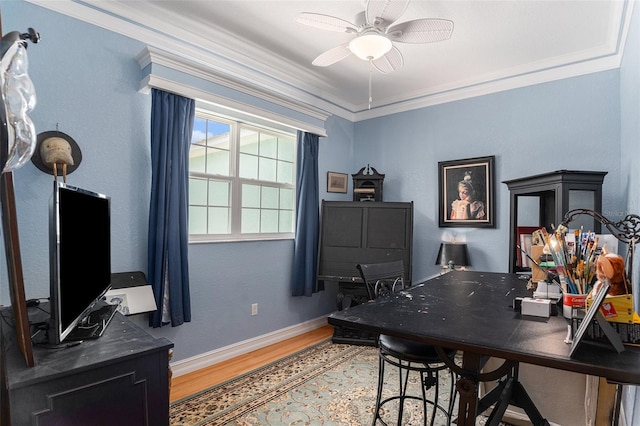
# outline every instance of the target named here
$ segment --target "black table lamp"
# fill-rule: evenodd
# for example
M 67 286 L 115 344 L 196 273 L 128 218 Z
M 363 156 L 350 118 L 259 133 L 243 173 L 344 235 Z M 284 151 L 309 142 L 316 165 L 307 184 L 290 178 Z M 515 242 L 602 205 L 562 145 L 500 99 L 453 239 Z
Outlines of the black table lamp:
M 468 254 L 467 244 L 463 243 L 459 244 L 451 243 L 441 243 L 435 264 L 445 266 L 452 270 L 456 267 L 465 267 L 471 265 Z

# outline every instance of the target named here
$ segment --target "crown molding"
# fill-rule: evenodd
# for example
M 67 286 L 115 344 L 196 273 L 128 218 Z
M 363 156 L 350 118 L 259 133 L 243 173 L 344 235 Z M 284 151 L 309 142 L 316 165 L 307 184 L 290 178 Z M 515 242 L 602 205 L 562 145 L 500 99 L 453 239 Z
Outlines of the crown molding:
M 223 86 L 301 113 L 319 120 L 325 121 L 331 114 L 323 110 L 304 103 L 298 102 L 289 97 L 278 96 L 261 88 L 247 83 L 239 79 L 217 73 L 213 70 L 201 64 L 184 59 L 170 53 L 148 46 L 136 57 L 141 69 L 153 64 L 159 65 Z
M 149 92 L 151 88 L 155 88 L 208 103 L 221 107 L 229 111 L 236 111 L 245 115 L 253 116 L 263 120 L 268 121 L 285 126 L 294 130 L 300 130 L 318 135 L 323 137 L 327 136 L 326 130 L 322 127 L 313 125 L 309 123 L 278 114 L 268 110 L 260 108 L 213 93 L 204 91 L 202 89 L 173 81 L 153 74 L 149 74 L 142 79 L 139 91 L 144 93 Z
M 24 0 L 27 2 L 128 37 L 160 51 L 171 52 L 177 63 L 182 61 L 192 67 L 196 64 L 219 76 L 227 76 L 230 81 L 242 81 L 249 87 L 259 87 L 263 93 L 271 93 L 273 97 L 287 98 L 352 121 L 354 105 L 337 98 L 329 96 L 320 97 L 313 93 L 328 93 L 314 84 L 320 82 L 326 87 L 330 87 L 330 82 L 323 82 L 319 75 L 307 72 L 300 73 L 299 67 L 284 60 L 273 61 L 273 56 L 265 53 L 263 49 L 217 30 L 215 41 L 202 39 L 192 30 L 188 32 L 176 25 L 169 29 L 166 22 L 150 16 L 140 16 L 129 9 L 126 2 L 59 0 L 54 1 L 40 0 Z M 196 45 L 188 41 L 195 38 L 199 39 Z M 174 31 L 176 35 L 169 36 L 169 31 Z M 154 28 L 164 28 L 162 33 Z M 302 73 L 304 80 L 298 78 Z
M 443 87 L 430 93 L 421 95 L 409 100 L 401 101 L 374 109 L 366 110 L 364 105 L 360 112 L 353 113 L 355 122 L 437 105 L 496 93 L 564 79 L 619 68 L 621 59 L 619 54 L 594 60 L 548 69 L 511 77 L 507 76 L 486 81 L 467 82 L 466 85 L 455 87 Z
M 354 122 L 360 121 L 461 100 L 550 82 L 619 68 L 622 62 L 622 57 L 627 36 L 631 22 L 635 0 L 615 2 L 616 10 L 611 19 L 619 25 L 612 25 L 606 42 L 598 48 L 585 52 L 581 52 L 502 71 L 497 74 L 481 76 L 470 81 L 459 81 L 449 85 L 435 88 L 428 92 L 416 93 L 409 98 L 391 100 L 385 105 L 368 110 L 366 104 L 359 105 L 354 113 Z
M 489 94 L 617 68 L 620 64 L 635 0 L 614 2 L 616 7 L 611 16 L 611 30 L 605 43 L 595 49 L 526 65 L 490 75 L 483 75 L 468 81 L 461 81 L 399 98 L 385 99 L 384 104 L 370 108 L 364 104 L 355 105 L 327 95 L 331 82 L 325 81 L 316 73 L 306 71 L 302 80 L 297 65 L 282 59 L 273 62 L 273 57 L 258 46 L 236 36 L 217 30 L 215 41 L 198 39 L 198 44 L 190 43 L 199 28 L 197 24 L 188 31 L 176 23 L 168 29 L 166 22 L 151 14 L 142 17 L 130 10 L 126 2 L 108 2 L 97 0 L 25 0 L 32 3 L 144 42 L 159 62 L 166 62 L 172 68 L 224 85 L 278 104 L 312 116 L 335 115 L 354 122 Z M 162 34 L 153 28 L 163 28 Z

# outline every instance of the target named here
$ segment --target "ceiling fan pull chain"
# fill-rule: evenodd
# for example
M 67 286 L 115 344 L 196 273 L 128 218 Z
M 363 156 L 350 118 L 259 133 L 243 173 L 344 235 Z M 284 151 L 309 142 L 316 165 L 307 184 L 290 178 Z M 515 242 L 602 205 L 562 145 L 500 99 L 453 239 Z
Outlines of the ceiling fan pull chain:
M 370 57 L 369 62 L 369 90 L 368 107 L 369 111 L 371 109 L 372 97 L 372 74 L 373 68 L 372 64 L 372 60 Z

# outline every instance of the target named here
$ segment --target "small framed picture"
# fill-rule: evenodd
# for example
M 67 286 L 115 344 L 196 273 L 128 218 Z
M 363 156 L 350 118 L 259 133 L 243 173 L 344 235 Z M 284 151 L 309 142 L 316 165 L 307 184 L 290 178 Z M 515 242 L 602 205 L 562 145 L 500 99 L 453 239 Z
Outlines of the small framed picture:
M 439 227 L 484 227 L 491 228 L 495 227 L 494 165 L 495 161 L 495 156 L 489 156 L 468 159 L 439 162 Z
M 348 181 L 348 175 L 343 173 L 331 172 L 327 172 L 327 192 L 340 193 L 347 193 Z

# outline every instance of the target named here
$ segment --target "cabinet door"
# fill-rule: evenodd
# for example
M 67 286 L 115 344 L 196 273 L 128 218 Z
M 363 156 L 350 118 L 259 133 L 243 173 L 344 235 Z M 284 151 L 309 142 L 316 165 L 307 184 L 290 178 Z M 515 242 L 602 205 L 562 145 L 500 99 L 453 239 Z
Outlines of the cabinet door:
M 329 281 L 361 281 L 355 265 L 359 263 L 375 263 L 402 260 L 405 266 L 406 282 L 411 283 L 412 240 L 413 230 L 413 202 L 349 202 L 323 201 L 318 266 L 318 279 Z

